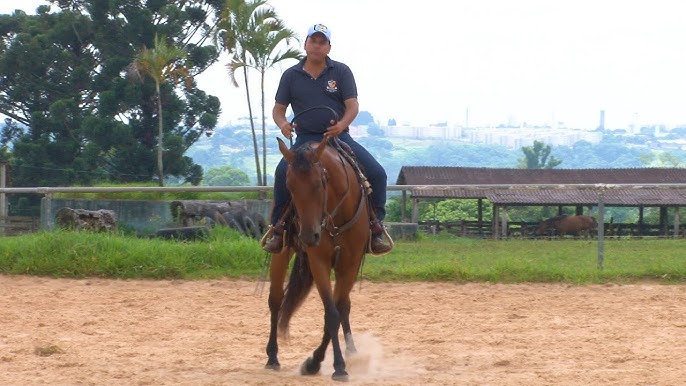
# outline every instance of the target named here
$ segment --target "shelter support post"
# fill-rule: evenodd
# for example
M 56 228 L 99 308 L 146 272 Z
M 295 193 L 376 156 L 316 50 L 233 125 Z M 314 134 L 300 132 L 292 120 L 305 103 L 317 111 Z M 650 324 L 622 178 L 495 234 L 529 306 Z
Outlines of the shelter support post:
M 493 205 L 492 221 L 491 222 L 493 236 L 494 240 L 499 238 L 499 208 L 497 205 Z
M 417 198 L 413 198 L 412 203 L 413 201 L 412 213 L 411 218 L 411 222 L 413 223 L 417 223 L 418 221 L 418 209 L 419 211 L 418 205 L 419 207 L 418 202 L 419 201 Z
M 503 238 L 507 238 L 508 237 L 508 233 L 507 212 L 507 207 L 503 206 L 500 214 L 501 230 L 501 234 Z

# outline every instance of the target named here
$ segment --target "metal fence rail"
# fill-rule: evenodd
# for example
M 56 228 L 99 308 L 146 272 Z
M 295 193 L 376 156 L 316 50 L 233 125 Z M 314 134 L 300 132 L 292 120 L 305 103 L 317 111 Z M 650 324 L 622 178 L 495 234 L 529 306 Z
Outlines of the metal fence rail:
M 598 268 L 603 269 L 604 243 L 604 227 L 605 207 L 603 196 L 606 191 L 617 189 L 686 189 L 686 183 L 627 184 L 515 184 L 511 185 L 497 184 L 469 185 L 387 185 L 387 191 L 400 191 L 403 195 L 403 210 L 407 192 L 424 190 L 439 191 L 443 190 L 447 191 L 459 189 L 466 190 L 589 190 L 596 192 L 598 199 L 597 205 L 598 211 Z M 141 192 L 270 192 L 274 188 L 270 186 L 184 186 L 182 187 L 20 187 L 16 188 L 8 187 L 0 187 L 0 220 L 7 217 L 6 194 L 42 194 L 49 201 L 54 193 L 112 193 Z

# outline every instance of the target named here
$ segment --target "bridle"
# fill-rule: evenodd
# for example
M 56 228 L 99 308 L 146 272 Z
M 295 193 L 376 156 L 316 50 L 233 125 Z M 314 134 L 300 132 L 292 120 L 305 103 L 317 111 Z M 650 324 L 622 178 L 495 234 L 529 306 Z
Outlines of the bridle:
M 334 246 L 338 251 L 339 247 L 338 239 L 344 232 L 348 230 L 357 222 L 363 211 L 365 195 L 364 188 L 360 182 L 360 199 L 358 203 L 357 208 L 353 216 L 341 225 L 336 225 L 334 219 L 338 213 L 345 201 L 351 193 L 351 188 L 349 176 L 349 171 L 345 164 L 347 161 L 343 159 L 340 152 L 337 151 L 338 160 L 342 166 L 345 174 L 346 187 L 344 193 L 330 212 L 328 209 L 328 198 L 327 189 L 329 181 L 329 174 L 327 170 L 320 159 L 312 163 L 312 167 L 316 167 L 320 169 L 321 181 L 325 193 L 322 202 L 322 211 L 323 215 L 321 219 L 321 227 L 328 232 L 334 241 Z M 309 151 L 315 151 L 311 147 Z
M 346 188 L 344 193 L 334 208 L 330 213 L 327 208 L 328 202 L 327 186 L 329 178 L 329 174 L 320 159 L 312 163 L 312 167 L 318 167 L 321 171 L 321 182 L 325 193 L 322 205 L 322 214 L 321 225 L 322 229 L 326 230 L 332 238 L 337 257 L 340 250 L 339 237 L 356 223 L 362 214 L 366 195 L 366 190 L 358 174 L 358 180 L 360 188 L 360 198 L 355 213 L 349 220 L 338 226 L 335 224 L 334 219 L 345 201 L 351 193 L 351 188 L 349 176 L 349 171 L 346 166 L 346 162 L 351 162 L 350 157 L 343 158 L 344 151 L 341 147 L 338 138 L 334 138 L 330 140 L 337 153 L 339 161 L 345 173 Z M 302 110 L 292 118 L 290 123 L 293 127 L 297 118 L 308 112 L 321 109 L 328 110 L 332 113 L 334 121 L 338 121 L 339 117 L 337 112 L 333 108 L 323 105 L 319 105 Z M 291 136 L 291 148 L 293 145 L 293 140 Z M 305 128 L 300 129 L 312 133 Z M 310 146 L 310 151 L 315 151 Z

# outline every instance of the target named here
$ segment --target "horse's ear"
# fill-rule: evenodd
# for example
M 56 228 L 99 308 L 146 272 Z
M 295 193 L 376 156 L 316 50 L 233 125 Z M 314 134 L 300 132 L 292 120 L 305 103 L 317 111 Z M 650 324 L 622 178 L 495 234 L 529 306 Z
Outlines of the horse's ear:
M 278 145 L 279 145 L 279 149 L 286 160 L 290 163 L 293 157 L 293 152 L 288 148 L 283 140 L 277 137 Z
M 326 148 L 327 143 L 328 141 L 328 139 L 325 135 L 322 140 L 319 144 L 317 149 L 316 154 L 317 159 L 321 159 L 321 156 Z

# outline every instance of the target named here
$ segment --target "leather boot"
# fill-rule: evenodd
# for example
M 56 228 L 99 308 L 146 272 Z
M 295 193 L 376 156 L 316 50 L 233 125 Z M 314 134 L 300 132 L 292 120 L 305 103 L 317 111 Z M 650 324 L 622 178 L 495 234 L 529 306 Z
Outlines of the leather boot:
M 372 236 L 371 243 L 371 253 L 375 255 L 379 255 L 387 253 L 391 251 L 392 247 L 384 238 L 384 231 L 383 226 L 380 221 L 375 219 L 370 223 Z
M 283 232 L 284 228 L 282 224 L 278 224 L 272 228 L 272 236 L 263 246 L 263 250 L 270 253 L 275 254 L 280 252 L 283 248 Z

